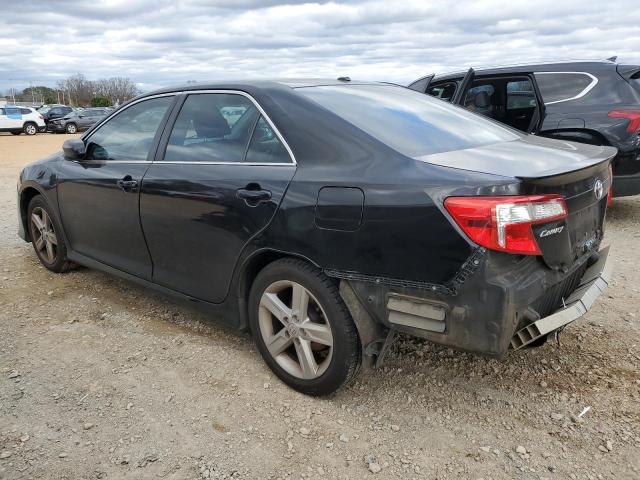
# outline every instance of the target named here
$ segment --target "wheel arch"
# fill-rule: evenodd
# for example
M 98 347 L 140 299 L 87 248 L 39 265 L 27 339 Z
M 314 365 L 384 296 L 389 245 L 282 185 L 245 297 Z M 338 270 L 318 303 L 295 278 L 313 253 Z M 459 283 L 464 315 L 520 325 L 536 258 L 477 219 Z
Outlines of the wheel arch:
M 322 268 L 305 256 L 290 252 L 286 252 L 268 248 L 264 248 L 256 251 L 243 261 L 238 270 L 234 290 L 239 305 L 240 329 L 245 330 L 248 328 L 248 301 L 252 285 L 260 271 L 273 262 L 285 258 L 295 258 L 306 262 L 318 268 Z
M 38 189 L 31 185 L 24 188 L 20 193 L 19 199 L 19 203 L 20 219 L 25 236 L 25 240 L 29 242 L 31 241 L 28 225 L 27 212 L 29 204 L 34 197 L 40 195 L 44 197 L 46 202 L 46 195 Z

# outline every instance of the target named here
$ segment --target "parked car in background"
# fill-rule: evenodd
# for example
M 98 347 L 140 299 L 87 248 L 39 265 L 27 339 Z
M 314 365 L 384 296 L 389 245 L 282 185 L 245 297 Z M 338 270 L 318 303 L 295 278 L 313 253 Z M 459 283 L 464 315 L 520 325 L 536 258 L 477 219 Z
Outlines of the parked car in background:
M 42 115 L 33 108 L 9 105 L 0 106 L 0 132 L 9 132 L 15 135 L 19 135 L 22 133 L 29 135 L 34 135 L 39 131 L 45 129 L 45 122 Z
M 614 183 L 613 188 L 614 197 L 640 194 L 640 65 L 621 65 L 608 60 L 565 62 L 500 67 L 426 76 L 412 83 L 409 88 L 449 101 L 525 132 L 552 138 L 591 144 L 616 147 L 619 151 L 613 162 Z
M 111 110 L 104 108 L 88 108 L 78 111 L 74 111 L 61 118 L 51 120 L 48 125 L 48 130 L 57 133 L 67 133 L 72 134 L 86 130 L 95 124 L 111 111 Z
M 42 114 L 44 118 L 46 124 L 48 125 L 50 121 L 57 118 L 61 118 L 70 113 L 74 111 L 72 108 L 65 105 L 53 104 L 55 105 L 46 105 L 40 108 L 38 112 Z
M 69 269 L 72 262 L 116 274 L 206 308 L 234 328 L 251 330 L 263 359 L 281 380 L 297 390 L 315 395 L 332 393 L 354 377 L 361 364 L 379 363 L 397 331 L 472 351 L 501 357 L 507 350 L 543 343 L 549 334 L 584 315 L 608 283 L 608 247 L 601 250 L 613 148 L 572 143 L 531 136 L 398 85 L 331 80 L 327 81 L 253 82 L 187 85 L 145 94 L 126 104 L 80 138 L 66 140 L 62 152 L 24 167 L 18 184 L 19 234 L 32 244 L 41 264 L 55 273 Z

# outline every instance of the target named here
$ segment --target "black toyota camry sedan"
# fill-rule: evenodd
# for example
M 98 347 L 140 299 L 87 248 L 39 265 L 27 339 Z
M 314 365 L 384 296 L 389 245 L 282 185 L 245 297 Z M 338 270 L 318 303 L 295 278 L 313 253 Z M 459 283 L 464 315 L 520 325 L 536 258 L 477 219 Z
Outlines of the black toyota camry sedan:
M 144 94 L 114 111 L 79 138 L 66 141 L 62 152 L 27 166 L 19 176 L 18 199 L 21 237 L 32 243 L 43 266 L 60 273 L 77 264 L 106 271 L 206 308 L 228 325 L 251 332 L 265 361 L 280 379 L 297 390 L 316 395 L 331 393 L 353 378 L 360 367 L 378 366 L 397 331 L 461 349 L 499 357 L 511 350 L 541 344 L 552 333 L 582 316 L 607 285 L 610 267 L 602 240 L 614 148 L 559 141 L 527 135 L 436 99 L 399 86 L 343 80 L 333 81 L 248 82 L 183 86 Z

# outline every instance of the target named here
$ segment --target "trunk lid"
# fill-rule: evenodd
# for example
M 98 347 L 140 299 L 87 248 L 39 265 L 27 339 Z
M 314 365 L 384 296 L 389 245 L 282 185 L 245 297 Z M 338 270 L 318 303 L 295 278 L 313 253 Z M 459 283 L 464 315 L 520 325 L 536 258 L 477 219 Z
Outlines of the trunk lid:
M 545 263 L 552 269 L 568 271 L 576 264 L 584 264 L 578 260 L 598 250 L 604 233 L 604 220 L 607 204 L 607 195 L 611 182 L 609 165 L 617 150 L 611 147 L 596 146 L 523 135 L 518 141 L 500 143 L 461 151 L 448 152 L 422 157 L 419 160 L 444 166 L 515 178 L 520 181 L 520 193 L 525 195 L 546 194 L 561 194 L 567 203 L 568 215 L 565 219 L 535 224 L 533 230 Z

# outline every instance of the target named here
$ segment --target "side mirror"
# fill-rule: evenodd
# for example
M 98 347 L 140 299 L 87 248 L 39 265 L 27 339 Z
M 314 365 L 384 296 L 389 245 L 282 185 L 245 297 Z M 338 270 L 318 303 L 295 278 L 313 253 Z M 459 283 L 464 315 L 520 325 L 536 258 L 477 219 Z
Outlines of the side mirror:
M 65 158 L 69 160 L 80 160 L 84 158 L 86 151 L 86 147 L 83 141 L 79 139 L 69 139 L 64 141 L 63 146 L 63 150 Z

